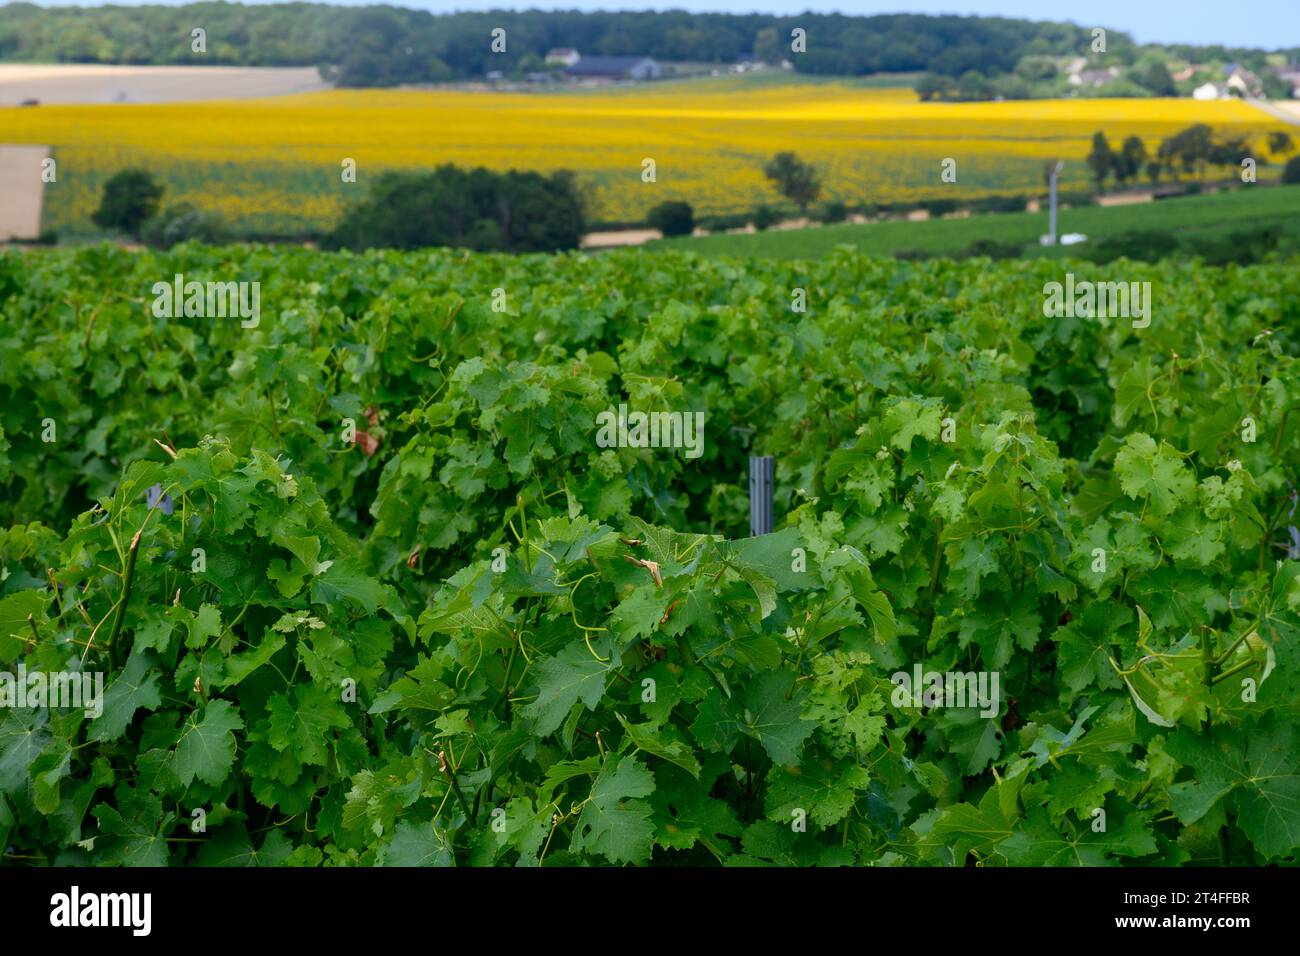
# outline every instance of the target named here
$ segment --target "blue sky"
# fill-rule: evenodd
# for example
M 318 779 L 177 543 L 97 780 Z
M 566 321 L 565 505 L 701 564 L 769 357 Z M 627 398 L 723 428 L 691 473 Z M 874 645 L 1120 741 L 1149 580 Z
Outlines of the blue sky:
M 886 3 L 879 0 L 696 0 L 538 0 L 482 2 L 466 0 L 388 0 L 394 4 L 441 12 L 503 8 L 610 10 L 633 10 L 675 8 L 697 11 L 794 13 L 807 9 L 858 14 L 900 12 L 999 15 L 1032 19 L 1066 20 L 1089 26 L 1098 25 L 1129 32 L 1140 42 L 1190 43 L 1273 48 L 1300 46 L 1300 0 L 1247 0 L 1240 2 L 1201 0 L 895 0 Z M 81 0 L 43 0 L 43 5 L 98 5 Z M 348 5 L 361 5 L 355 0 Z

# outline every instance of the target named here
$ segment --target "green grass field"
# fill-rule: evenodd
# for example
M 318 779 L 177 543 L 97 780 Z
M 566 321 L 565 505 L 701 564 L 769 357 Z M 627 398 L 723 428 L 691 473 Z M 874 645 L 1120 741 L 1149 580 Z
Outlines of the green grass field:
M 703 255 L 802 259 L 819 258 L 839 244 L 849 244 L 868 254 L 889 255 L 910 249 L 935 255 L 956 254 L 982 239 L 1025 245 L 1025 255 L 1057 257 L 1078 253 L 1084 246 L 1044 248 L 1038 245 L 1038 237 L 1047 231 L 1047 212 L 991 214 L 967 218 L 852 224 L 746 234 L 726 234 L 653 241 L 645 249 L 689 249 Z M 1113 207 L 1091 206 L 1061 210 L 1058 229 L 1061 234 L 1076 232 L 1088 235 L 1090 243 L 1102 237 L 1137 231 L 1166 231 L 1183 238 L 1203 238 L 1256 226 L 1278 225 L 1287 237 L 1300 238 L 1300 185 L 1260 188 Z

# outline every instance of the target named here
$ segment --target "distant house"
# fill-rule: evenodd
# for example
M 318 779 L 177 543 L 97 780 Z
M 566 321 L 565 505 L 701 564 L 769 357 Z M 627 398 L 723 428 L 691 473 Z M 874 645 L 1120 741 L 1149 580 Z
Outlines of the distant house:
M 1227 85 L 1208 82 L 1194 89 L 1192 95 L 1193 99 L 1203 101 L 1222 99 L 1226 99 L 1231 97 L 1231 93 Z
M 1183 69 L 1173 73 L 1171 78 L 1176 82 L 1183 82 L 1191 79 L 1200 68 L 1194 65 L 1189 65 Z
M 566 67 L 570 67 L 576 64 L 580 59 L 580 55 L 576 49 L 570 48 L 553 48 L 547 52 L 545 59 L 546 65 L 558 65 Z
M 1277 77 L 1292 91 L 1291 95 L 1295 98 L 1300 98 L 1300 69 L 1290 68 L 1276 68 L 1274 71 Z
M 664 72 L 663 67 L 650 57 L 582 57 L 574 64 L 565 69 L 565 75 L 578 79 L 611 81 L 618 80 L 645 80 L 662 78 Z
M 1259 96 L 1262 92 L 1262 81 L 1255 73 L 1236 64 L 1228 64 L 1223 67 L 1224 83 L 1230 89 L 1234 89 L 1247 96 Z
M 1115 66 L 1104 69 L 1087 70 L 1070 76 L 1068 81 L 1073 85 L 1087 87 L 1099 87 L 1111 82 L 1119 77 L 1119 70 Z

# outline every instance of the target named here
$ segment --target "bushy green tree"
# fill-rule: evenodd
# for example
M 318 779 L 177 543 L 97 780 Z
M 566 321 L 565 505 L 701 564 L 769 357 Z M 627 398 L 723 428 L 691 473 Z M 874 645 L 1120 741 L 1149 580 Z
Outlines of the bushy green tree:
M 1099 131 L 1093 137 L 1091 150 L 1086 158 L 1086 162 L 1097 185 L 1098 190 L 1104 189 L 1106 179 L 1111 175 L 1115 167 L 1115 156 L 1103 132 Z
M 1283 80 L 1274 73 L 1266 73 L 1261 76 L 1262 94 L 1269 99 L 1288 99 L 1292 97 L 1294 87 L 1288 82 Z
M 979 101 L 991 99 L 994 94 L 994 88 L 992 82 L 986 77 L 972 68 L 962 73 L 958 80 L 957 90 L 959 99 L 970 101 Z
M 830 200 L 824 204 L 817 216 L 818 221 L 828 224 L 842 222 L 847 218 L 848 211 L 844 202 L 837 200 Z
M 1163 141 L 1158 151 L 1158 156 L 1172 169 L 1176 170 L 1180 167 L 1183 172 L 1190 173 L 1200 170 L 1210 160 L 1213 149 L 1213 131 L 1207 124 L 1199 123 L 1178 132 Z
M 1007 100 L 1023 100 L 1032 98 L 1033 90 L 1029 82 L 1015 74 L 1008 74 L 993 81 L 993 90 L 995 95 Z
M 572 175 L 562 171 L 546 176 L 537 173 L 512 171 L 503 174 L 480 168 L 467 171 L 448 164 L 429 172 L 383 174 L 365 200 L 350 209 L 325 244 L 333 248 L 389 247 L 406 249 L 437 246 L 452 246 L 481 250 L 517 252 L 548 251 L 577 248 L 585 229 L 582 202 Z
M 1054 56 L 1032 55 L 1023 56 L 1015 67 L 1014 73 L 1031 83 L 1047 82 L 1055 79 L 1059 73 Z
M 776 154 L 765 167 L 764 171 L 767 178 L 775 183 L 782 194 L 798 206 L 802 214 L 810 203 L 816 200 L 820 192 L 820 182 L 814 167 L 800 160 L 794 152 L 784 151 Z
M 218 243 L 224 238 L 224 230 L 219 217 L 214 213 L 199 209 L 189 203 L 179 203 L 148 219 L 141 227 L 141 238 L 149 246 L 166 248 L 180 242 L 195 240 L 207 243 Z
M 156 213 L 164 190 L 151 173 L 146 170 L 133 168 L 116 173 L 105 183 L 100 205 L 92 215 L 93 223 L 103 229 L 118 231 L 134 237 L 139 237 L 142 225 Z
M 956 84 L 953 78 L 939 74 L 927 73 L 916 82 L 914 89 L 921 101 L 940 100 L 950 98 L 953 94 Z
M 768 206 L 764 204 L 756 208 L 752 217 L 752 223 L 758 231 L 763 231 L 777 222 L 779 218 L 776 212 Z
M 1115 154 L 1113 166 L 1116 179 L 1121 185 L 1125 185 L 1137 179 L 1143 169 L 1147 156 L 1145 146 L 1140 137 L 1134 135 L 1125 139 L 1119 152 Z
M 1165 62 L 1155 61 L 1136 77 L 1138 83 L 1147 89 L 1155 96 L 1170 97 L 1177 95 L 1177 88 Z
M 689 235 L 694 231 L 695 223 L 693 210 L 689 203 L 682 201 L 666 201 L 658 204 L 648 213 L 647 222 L 650 227 L 658 230 L 665 236 L 680 236 Z
M 775 28 L 766 27 L 758 31 L 754 42 L 753 55 L 757 61 L 772 65 L 778 65 L 784 59 L 786 50 Z

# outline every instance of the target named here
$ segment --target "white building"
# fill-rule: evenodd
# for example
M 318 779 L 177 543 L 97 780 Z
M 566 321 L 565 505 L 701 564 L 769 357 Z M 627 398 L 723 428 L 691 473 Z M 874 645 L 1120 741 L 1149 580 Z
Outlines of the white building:
M 558 65 L 566 67 L 571 67 L 579 61 L 580 56 L 577 50 L 572 48 L 553 48 L 546 54 L 545 61 L 546 65 Z
M 1079 56 L 1063 58 L 1058 62 L 1060 69 L 1067 77 L 1076 77 L 1086 69 L 1088 61 L 1085 57 Z
M 1107 84 L 1118 78 L 1120 74 L 1118 68 L 1112 66 L 1105 69 L 1086 70 L 1082 72 L 1069 75 L 1068 81 L 1071 85 L 1096 88 Z

